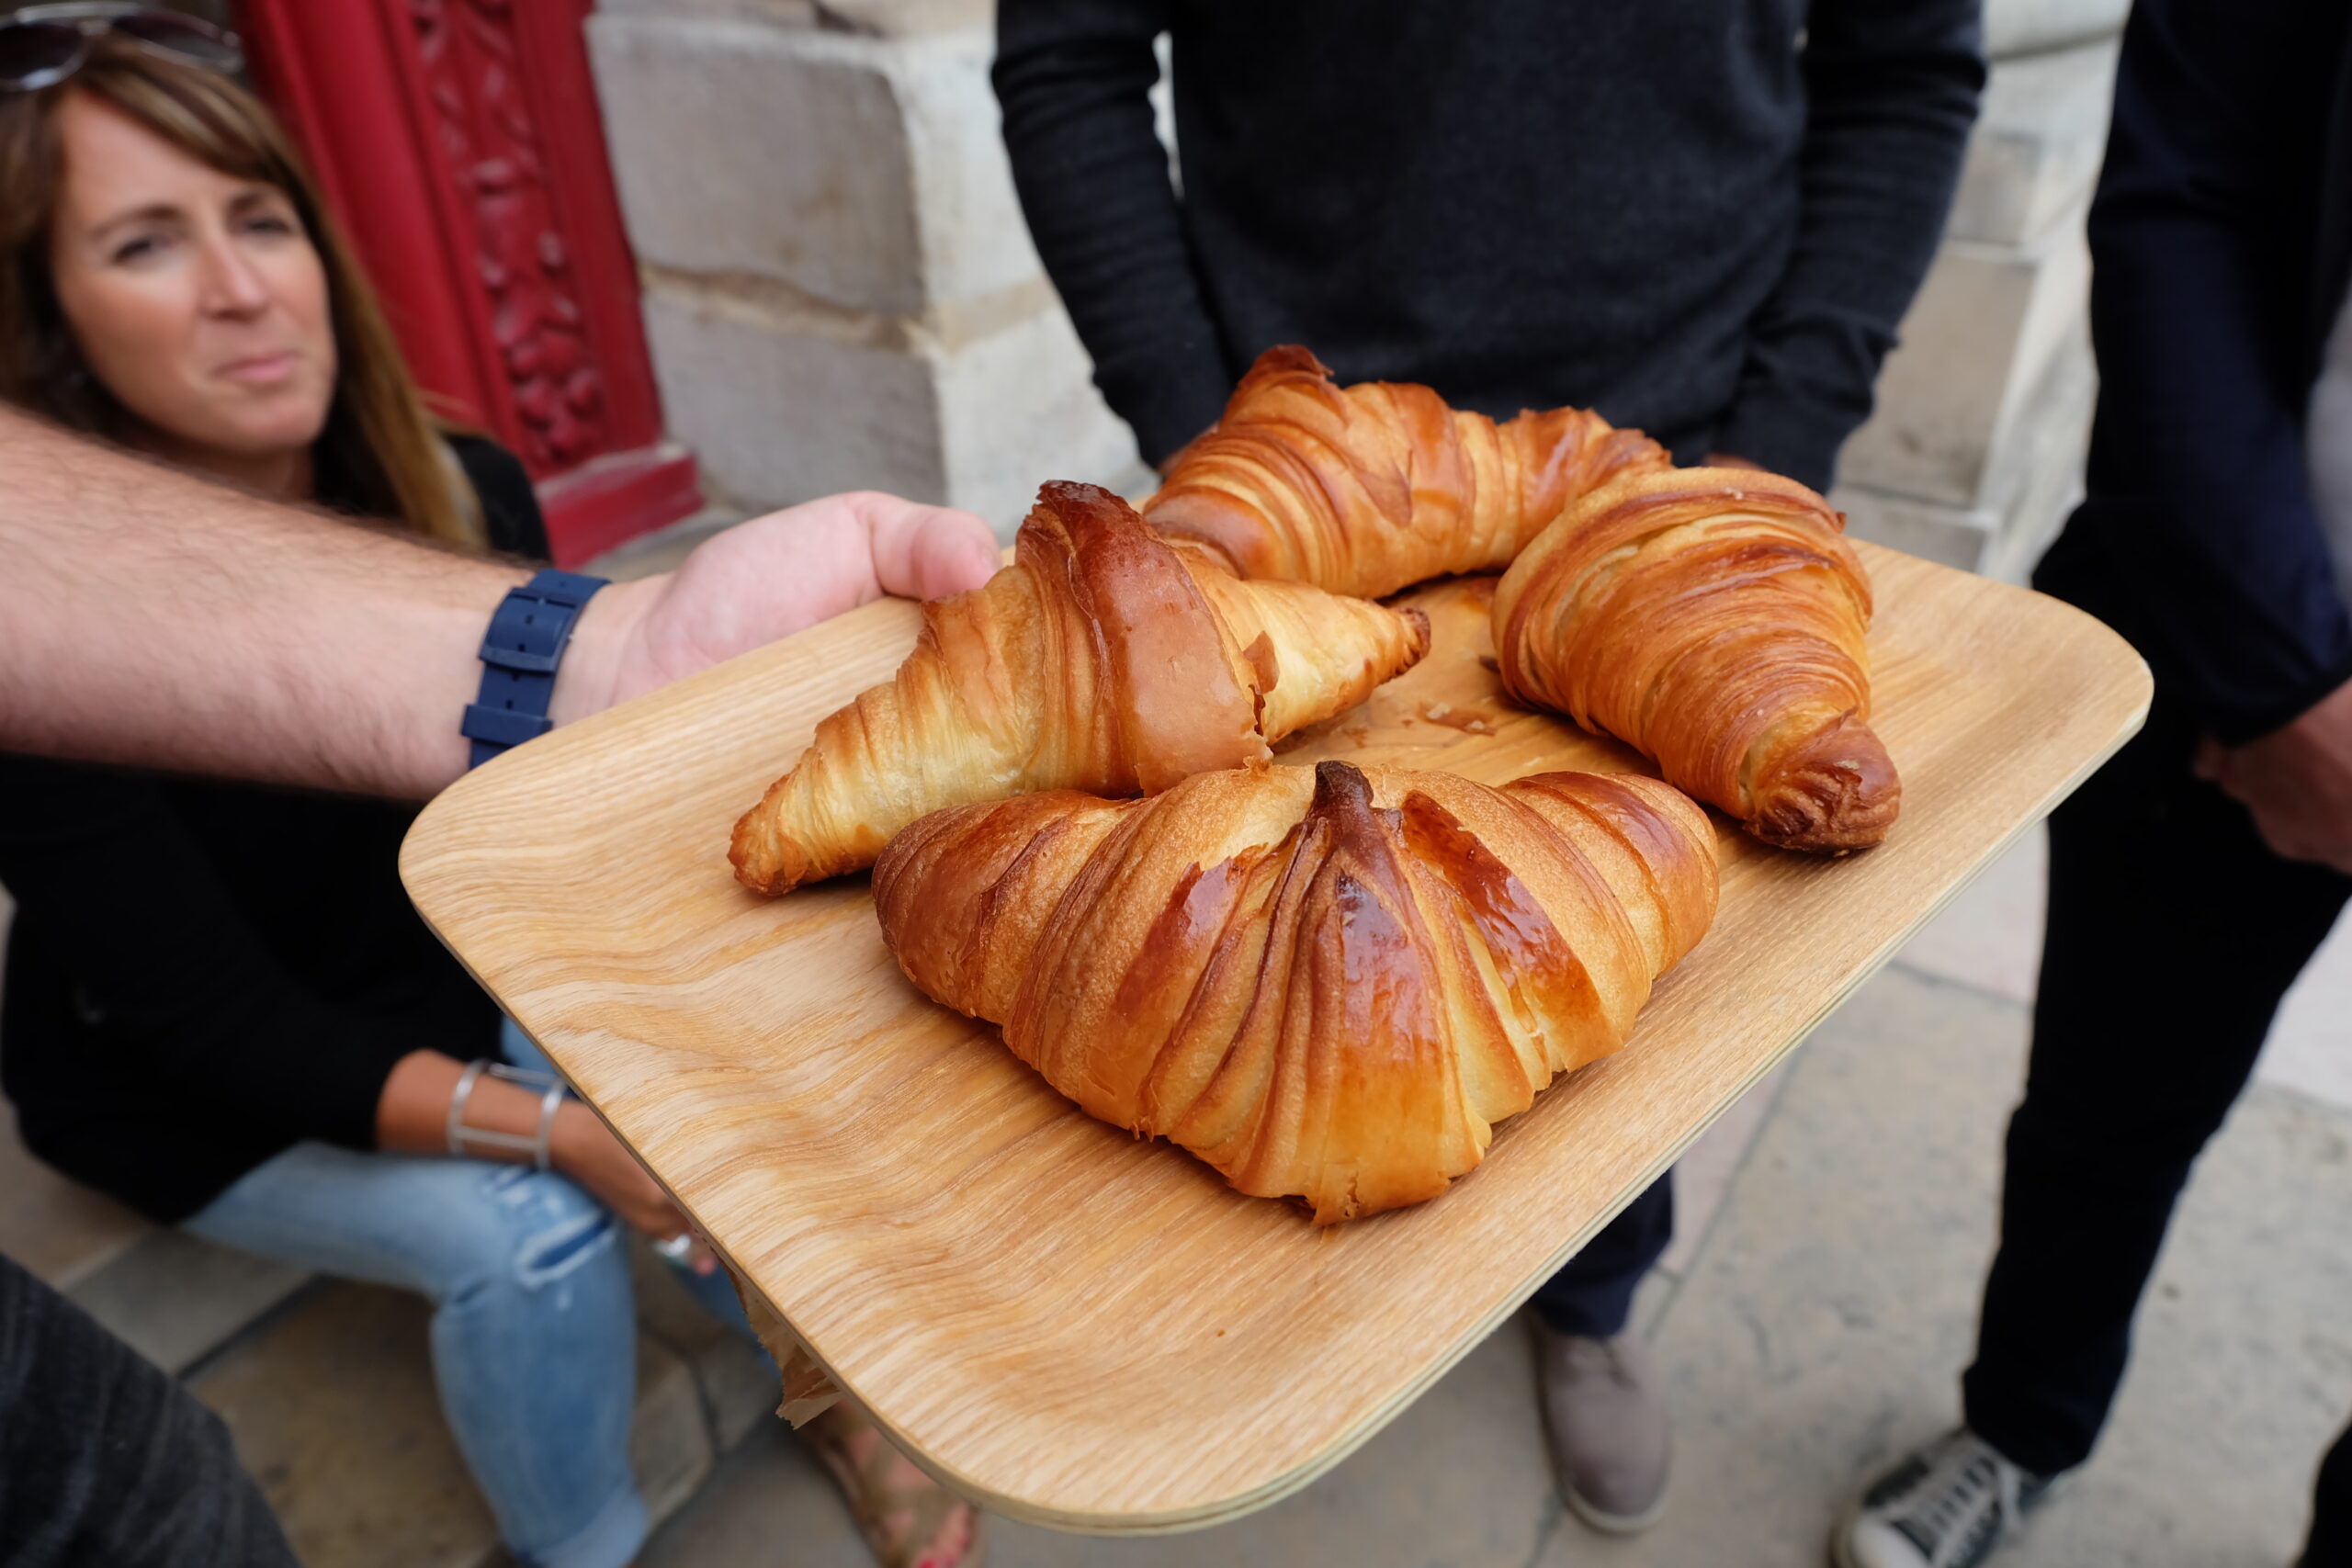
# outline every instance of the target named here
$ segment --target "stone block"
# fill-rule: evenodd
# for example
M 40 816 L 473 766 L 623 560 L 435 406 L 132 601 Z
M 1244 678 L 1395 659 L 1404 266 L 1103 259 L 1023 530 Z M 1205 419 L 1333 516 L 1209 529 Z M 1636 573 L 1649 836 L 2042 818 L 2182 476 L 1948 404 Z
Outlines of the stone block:
M 262 1333 L 208 1365 L 189 1384 L 227 1422 L 241 1457 L 276 1511 L 300 1560 L 312 1568 L 486 1568 L 508 1561 L 500 1551 L 495 1527 L 442 1416 L 430 1363 L 427 1303 L 410 1292 L 336 1281 L 322 1288 Z M 630 1463 L 650 1511 L 657 1521 L 676 1511 L 709 1474 L 715 1455 L 692 1373 L 685 1362 L 653 1337 L 639 1338 Z
M 777 1374 L 756 1344 L 710 1314 L 679 1282 L 674 1273 L 639 1240 L 632 1243 L 632 1265 L 640 1328 L 675 1355 L 691 1371 L 716 1450 L 724 1453 L 764 1420 L 773 1418 L 777 1402 Z
M 669 17 L 715 17 L 762 21 L 775 25 L 887 38 L 904 38 L 957 28 L 991 26 L 994 0 L 599 0 L 597 10 L 609 14 Z
M 852 336 L 820 315 L 769 309 L 754 297 L 707 288 L 673 288 L 658 284 L 645 297 L 652 351 L 672 428 L 696 449 L 708 484 L 741 511 L 758 511 L 845 489 L 874 488 L 975 509 L 1009 538 L 1041 480 L 1061 477 L 1128 487 L 1143 479 L 1129 434 L 1102 403 L 1090 383 L 1088 363 L 1063 312 L 1053 303 L 968 338 L 905 324 Z
M 925 299 L 936 301 L 981 301 L 995 294 L 1043 285 L 1043 269 L 1018 200 L 1002 140 L 1000 109 L 988 76 L 994 51 L 993 28 L 983 24 L 885 47 L 912 150 Z
M 786 27 L 815 28 L 820 25 L 820 8 L 815 0 L 596 0 L 595 9 L 602 14 L 630 17 L 697 17 L 758 21 Z
M 683 1359 L 653 1337 L 640 1336 L 638 1347 L 638 1386 L 629 1439 L 629 1463 L 650 1514 L 657 1521 L 677 1511 L 710 1474 L 716 1454 L 693 1371 Z
M 2027 479 L 2018 497 L 2009 506 L 2001 529 L 1980 570 L 1999 580 L 2024 585 L 2084 494 L 2084 468 L 2096 395 L 2096 376 L 2086 340 L 2064 355 L 2052 371 L 2053 388 L 2041 413 L 2021 426 L 2016 440 L 2026 450 L 2022 464 Z
M 650 265 L 724 279 L 738 275 L 794 289 L 813 305 L 888 315 L 915 315 L 935 301 L 977 299 L 1036 280 L 1040 266 L 1018 209 L 987 73 L 993 40 L 983 25 L 885 39 L 726 17 L 668 17 L 607 12 L 592 19 L 589 29 L 619 196 L 636 254 Z
M 2111 39 L 2003 62 L 1994 64 L 1947 227 L 1947 238 L 2013 245 L 2028 243 L 2078 209 L 2096 179 L 2104 147 L 2111 102 L 2117 50 Z
M 0 1100 L 0 1251 L 45 1281 L 62 1290 L 104 1265 L 153 1229 L 143 1218 L 119 1203 L 50 1169 L 25 1148 L 17 1134 L 14 1109 Z M 6 926 L 5 895 L 0 895 L 0 940 L 5 940 Z
M 1848 513 L 1848 532 L 1916 555 L 2007 581 L 2023 582 L 2081 494 L 2081 475 L 2096 389 L 2096 376 L 2086 338 L 2078 330 L 2064 347 L 2006 434 L 1987 498 L 1971 506 L 1904 495 L 1849 481 L 1838 484 L 1830 500 Z
M 1976 572 L 1986 558 L 1999 531 L 2002 517 L 1997 508 L 1960 506 L 1887 493 L 1842 483 L 1830 491 L 1829 501 L 1846 514 L 1848 534 L 1949 566 Z
M 904 38 L 957 28 L 992 29 L 995 8 L 993 0 L 814 0 L 820 26 L 882 38 Z
M 121 1251 L 73 1283 L 65 1292 L 112 1332 L 167 1371 L 180 1373 L 294 1295 L 313 1278 L 310 1271 L 218 1245 L 176 1229 L 159 1227 L 148 1230 Z
M 908 312 L 922 306 L 921 247 L 912 201 L 912 151 L 896 90 L 878 47 L 865 40 L 739 20 L 664 18 L 608 14 L 592 17 L 588 28 L 616 185 L 633 247 L 644 262 L 707 273 L 743 273 L 779 282 L 818 299 L 857 310 Z
M 494 1524 L 447 1432 L 430 1371 L 426 1304 L 420 1296 L 368 1286 L 339 1282 L 319 1292 L 254 1340 L 237 1348 L 192 1380 L 190 1388 L 229 1425 L 239 1452 L 281 1522 L 297 1558 L 311 1568 L 470 1568 L 488 1562 L 498 1547 Z
M 1901 329 L 1901 341 L 1885 363 L 1877 386 L 1877 412 L 1849 440 L 1840 458 L 1840 475 L 1849 482 L 1903 496 L 1973 509 L 1994 501 L 2005 436 L 2064 344 L 2079 332 L 2087 297 L 2089 256 L 2077 221 L 2062 221 L 2036 248 L 2019 250 L 1956 241 L 1946 243 Z
M 650 344 L 670 427 L 696 452 L 707 490 L 748 513 L 842 490 L 875 488 L 928 501 L 944 500 L 948 482 L 940 444 L 937 390 L 928 360 L 910 344 L 842 334 L 822 319 L 801 320 L 749 310 L 740 299 L 715 292 L 650 287 L 643 298 Z
M 1157 480 L 1140 462 L 1129 427 L 1112 414 L 1091 382 L 1091 361 L 1058 303 L 1013 325 L 970 343 L 936 361 L 944 446 L 950 501 L 982 515 L 1008 542 L 1046 479 L 1064 479 L 1100 483 L 1127 496 L 1155 488 Z
M 2121 27 L 2131 0 L 1985 0 L 1984 21 L 1986 53 L 1995 60 L 2051 50 L 2117 34 Z

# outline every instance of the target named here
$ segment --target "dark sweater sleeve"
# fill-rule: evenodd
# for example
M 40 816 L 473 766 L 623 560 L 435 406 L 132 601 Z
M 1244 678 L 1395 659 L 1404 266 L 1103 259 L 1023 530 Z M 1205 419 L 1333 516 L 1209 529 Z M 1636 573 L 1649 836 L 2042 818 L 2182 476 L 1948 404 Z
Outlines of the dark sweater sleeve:
M 1747 361 L 1728 421 L 1714 438 L 1715 447 L 1825 489 L 1833 478 L 1838 448 L 1871 411 L 1871 383 L 1939 245 L 1984 80 L 1977 0 L 1823 0 L 1813 6 L 1803 60 L 1809 111 L 1800 160 L 1801 202 L 1795 243 L 1780 284 L 1751 322 Z
M 393 1063 L 423 1043 L 394 1025 L 321 1002 L 301 990 L 274 962 L 164 802 L 163 785 L 149 778 L 0 754 L 0 880 L 18 904 L 18 919 L 41 934 L 43 956 L 72 976 L 82 1002 L 103 1018 L 108 1036 L 127 1042 L 126 1072 L 142 1073 L 182 1097 L 191 1118 L 217 1112 L 244 1124 L 272 1129 L 290 1142 L 310 1137 L 356 1148 L 374 1148 L 376 1106 Z
M 1156 136 L 1148 95 L 1158 76 L 1153 39 L 1169 26 L 1166 0 L 1000 0 L 994 84 L 1001 107 L 1004 137 L 1023 209 L 1039 253 L 1095 365 L 1094 379 L 1112 409 L 1132 426 L 1144 459 L 1155 465 L 1216 420 L 1233 383 L 1191 256 L 1165 151 Z
M 261 1490 L 239 1463 L 225 1424 L 179 1383 L 70 1302 L 0 1256 L 0 1560 L 12 1564 L 104 1564 L 107 1568 L 299 1568 Z
M 2091 316 L 2102 381 L 2085 504 L 2069 528 L 2086 536 L 2157 643 L 2149 652 L 2221 739 L 2234 744 L 2277 728 L 2352 676 L 2352 619 L 2335 585 L 2324 530 L 2309 488 L 2302 424 L 2311 376 L 2310 266 L 2332 101 L 2346 44 L 2344 8 L 2266 0 L 2221 8 L 2199 0 L 2139 0 L 2126 30 L 2109 150 L 2089 226 L 2095 265 Z

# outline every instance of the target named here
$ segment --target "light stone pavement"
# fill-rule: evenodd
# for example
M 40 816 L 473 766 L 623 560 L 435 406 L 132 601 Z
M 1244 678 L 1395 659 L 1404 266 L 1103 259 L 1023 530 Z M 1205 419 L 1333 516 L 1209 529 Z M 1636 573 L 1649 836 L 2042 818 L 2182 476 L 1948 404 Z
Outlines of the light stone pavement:
M 991 1520 L 990 1568 L 1186 1568 L 1259 1563 L 1358 1568 L 1772 1568 L 1819 1563 L 1833 1514 L 1858 1480 L 1954 1420 L 1982 1272 L 1993 1245 L 2000 1136 L 2020 1079 L 2041 911 L 2039 834 L 1996 864 L 1687 1156 L 1680 1170 L 1684 1234 L 1644 1298 L 1678 1418 L 1677 1489 L 1665 1522 L 1644 1538 L 1605 1541 L 1563 1514 L 1544 1464 L 1523 1326 L 1516 1319 L 1335 1472 L 1290 1500 L 1227 1527 L 1151 1540 L 1086 1539 Z M 2340 931 L 2291 998 L 2253 1089 L 2199 1168 L 2141 1319 L 2137 1353 L 2104 1445 L 1999 1562 L 2023 1568 L 2283 1567 L 2300 1539 L 2315 1461 L 2352 1402 L 2352 937 Z M 863 1568 L 871 1562 L 825 1476 L 780 1427 L 765 1427 L 718 1463 L 710 1483 L 650 1543 L 643 1568 Z

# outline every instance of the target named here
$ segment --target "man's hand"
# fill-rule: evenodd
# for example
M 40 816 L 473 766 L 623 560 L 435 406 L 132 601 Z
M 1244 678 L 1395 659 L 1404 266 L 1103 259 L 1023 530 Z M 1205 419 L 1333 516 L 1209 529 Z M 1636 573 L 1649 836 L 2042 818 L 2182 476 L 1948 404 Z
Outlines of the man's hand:
M 2352 682 L 2347 682 L 2290 723 L 2267 735 L 2234 748 L 2224 748 L 2208 736 L 2195 758 L 2195 772 L 2247 807 L 2265 842 L 2282 858 L 2323 863 L 2352 875 Z
M 674 573 L 605 588 L 584 611 L 554 695 L 553 717 L 561 724 L 647 692 L 886 595 L 931 599 L 982 585 L 1001 565 L 998 546 L 988 525 L 971 513 L 869 491 L 822 498 L 729 528 L 694 551 Z

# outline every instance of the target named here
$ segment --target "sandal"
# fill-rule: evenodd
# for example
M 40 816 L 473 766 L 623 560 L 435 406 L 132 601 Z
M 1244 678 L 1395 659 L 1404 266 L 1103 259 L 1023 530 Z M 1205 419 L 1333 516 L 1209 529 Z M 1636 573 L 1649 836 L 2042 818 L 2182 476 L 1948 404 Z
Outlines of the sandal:
M 844 1400 L 813 1419 L 799 1431 L 834 1476 L 855 1520 L 880 1568 L 979 1568 L 983 1551 L 982 1517 L 978 1509 L 943 1487 L 904 1456 L 865 1415 Z

